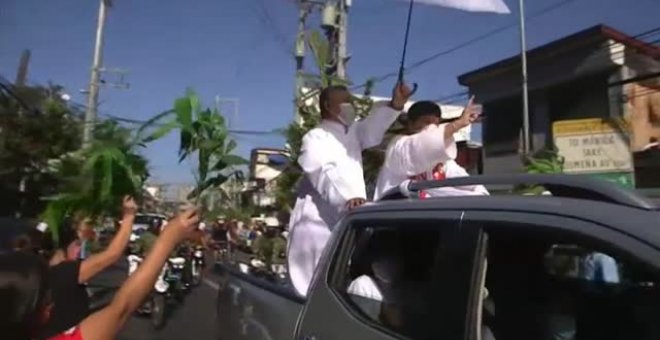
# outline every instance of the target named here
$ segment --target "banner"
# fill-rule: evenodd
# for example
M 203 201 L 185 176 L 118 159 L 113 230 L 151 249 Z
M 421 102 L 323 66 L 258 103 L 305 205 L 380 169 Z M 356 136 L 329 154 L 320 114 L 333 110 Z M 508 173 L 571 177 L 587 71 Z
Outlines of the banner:
M 501 14 L 511 14 L 510 10 L 503 0 L 415 0 L 416 3 L 446 7 L 473 12 L 489 12 Z

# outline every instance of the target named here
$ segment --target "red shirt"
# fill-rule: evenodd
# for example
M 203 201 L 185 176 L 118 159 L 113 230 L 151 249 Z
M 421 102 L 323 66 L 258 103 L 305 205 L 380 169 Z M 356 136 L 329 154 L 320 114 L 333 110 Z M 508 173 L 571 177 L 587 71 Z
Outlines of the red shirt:
M 49 340 L 83 340 L 82 334 L 79 327 L 77 326 L 73 328 L 60 334 L 50 338 L 47 339 Z
M 433 169 L 431 173 L 432 179 L 435 180 L 442 180 L 446 179 L 446 175 L 444 170 L 444 166 L 442 163 L 438 163 Z M 423 173 L 418 175 L 410 177 L 409 179 L 414 180 L 426 180 L 427 178 L 426 173 Z M 424 191 L 423 191 L 421 192 L 420 193 L 420 199 L 424 199 L 428 198 L 428 194 Z

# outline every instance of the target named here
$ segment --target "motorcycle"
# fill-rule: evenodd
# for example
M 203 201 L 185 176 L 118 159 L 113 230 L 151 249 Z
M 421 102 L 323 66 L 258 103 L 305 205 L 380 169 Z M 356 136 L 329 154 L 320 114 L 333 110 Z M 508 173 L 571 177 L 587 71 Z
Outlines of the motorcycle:
M 203 270 L 205 266 L 204 249 L 200 246 L 196 246 L 193 251 L 191 262 L 191 280 L 193 286 L 198 286 L 201 282 L 203 275 Z
M 230 257 L 229 254 L 229 242 L 224 241 L 220 241 L 218 242 L 214 242 L 211 244 L 211 248 L 213 252 L 215 262 L 217 262 L 224 263 L 228 261 Z
M 149 315 L 154 328 L 159 329 L 165 325 L 166 315 L 168 305 L 172 302 L 181 302 L 185 288 L 182 282 L 182 275 L 185 264 L 185 259 L 180 257 L 175 257 L 169 259 L 162 269 L 154 286 L 154 290 L 148 296 L 140 308 L 138 308 L 138 313 L 145 315 Z M 136 270 L 143 260 L 140 256 L 133 254 L 128 256 L 129 268 L 129 276 Z

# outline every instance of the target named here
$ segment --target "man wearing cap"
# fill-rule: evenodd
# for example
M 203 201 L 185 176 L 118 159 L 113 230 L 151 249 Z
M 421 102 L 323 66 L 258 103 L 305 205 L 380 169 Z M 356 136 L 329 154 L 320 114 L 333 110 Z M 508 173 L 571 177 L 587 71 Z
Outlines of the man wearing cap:
M 430 101 L 420 101 L 411 106 L 408 111 L 407 118 L 406 134 L 394 137 L 387 148 L 385 160 L 378 177 L 374 197 L 375 201 L 380 198 L 389 190 L 398 186 L 406 181 L 415 180 L 440 180 L 450 177 L 467 176 L 467 172 L 454 161 L 457 155 L 457 148 L 453 136 L 456 132 L 474 122 L 479 114 L 478 109 L 471 99 L 461 116 L 456 120 L 449 122 L 443 122 L 441 109 L 439 105 Z M 475 194 L 484 194 L 485 188 L 478 186 L 471 187 L 451 188 L 441 188 L 422 193 L 422 197 L 426 195 L 438 196 L 451 195 L 454 190 L 462 190 L 464 195 Z
M 322 120 L 318 126 L 305 134 L 302 141 L 301 153 L 298 162 L 305 174 L 299 186 L 297 200 L 290 218 L 290 231 L 287 257 L 290 276 L 294 287 L 300 295 L 306 295 L 314 271 L 331 233 L 331 229 L 339 219 L 341 214 L 366 202 L 366 189 L 363 172 L 362 151 L 380 144 L 387 130 L 399 115 L 412 92 L 405 84 L 397 83 L 393 91 L 392 99 L 388 105 L 375 105 L 371 113 L 364 119 L 356 121 L 355 111 L 351 103 L 351 95 L 345 86 L 332 86 L 324 89 L 320 95 L 319 102 Z

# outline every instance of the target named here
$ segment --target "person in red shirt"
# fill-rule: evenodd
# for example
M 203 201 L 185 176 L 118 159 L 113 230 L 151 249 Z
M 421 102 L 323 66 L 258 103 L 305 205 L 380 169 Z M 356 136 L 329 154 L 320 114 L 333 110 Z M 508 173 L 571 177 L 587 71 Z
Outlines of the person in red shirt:
M 0 335 L 2 339 L 15 340 L 37 339 L 48 320 L 53 307 L 50 276 L 47 263 L 37 255 L 24 252 L 11 252 L 0 255 Z M 180 243 L 188 237 L 197 226 L 198 218 L 196 209 L 188 209 L 170 222 L 144 261 L 120 288 L 109 305 L 87 317 L 74 327 L 57 335 L 49 337 L 50 340 L 80 340 L 113 339 L 129 317 L 138 307 L 151 290 L 171 251 Z
M 48 322 L 42 329 L 41 338 L 47 338 L 73 327 L 90 314 L 90 303 L 85 284 L 95 276 L 118 261 L 123 255 L 129 240 L 136 212 L 138 208 L 134 199 L 128 196 L 123 199 L 122 206 L 122 220 L 115 236 L 106 249 L 99 253 L 89 256 L 83 260 L 76 258 L 72 260 L 65 260 L 49 268 L 49 274 L 51 283 L 50 288 L 53 301 L 53 307 Z M 78 226 L 86 224 L 84 219 L 77 218 L 80 222 Z

